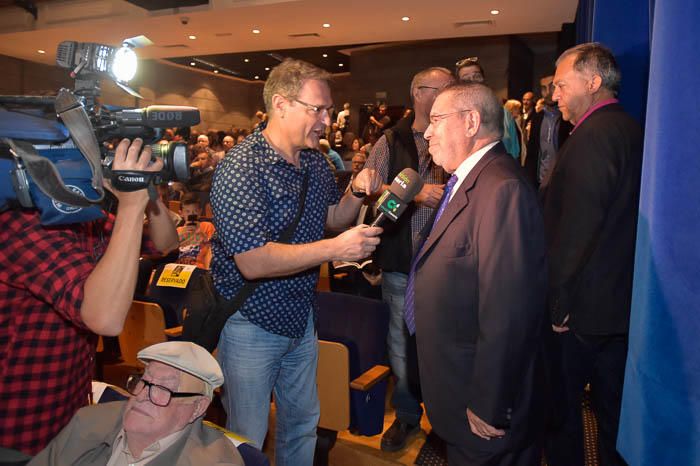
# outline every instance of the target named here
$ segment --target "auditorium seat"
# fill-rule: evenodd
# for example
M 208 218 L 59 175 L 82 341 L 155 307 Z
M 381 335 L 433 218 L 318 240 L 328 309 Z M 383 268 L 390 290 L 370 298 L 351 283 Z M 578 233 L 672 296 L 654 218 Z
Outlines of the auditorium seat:
M 348 429 L 359 435 L 373 436 L 383 432 L 384 407 L 389 369 L 386 365 L 386 339 L 390 314 L 387 307 L 382 301 L 333 292 L 318 292 L 319 312 L 318 317 L 319 359 L 317 376 L 321 414 L 315 464 L 319 466 L 327 464 L 329 451 L 334 445 L 338 431 Z

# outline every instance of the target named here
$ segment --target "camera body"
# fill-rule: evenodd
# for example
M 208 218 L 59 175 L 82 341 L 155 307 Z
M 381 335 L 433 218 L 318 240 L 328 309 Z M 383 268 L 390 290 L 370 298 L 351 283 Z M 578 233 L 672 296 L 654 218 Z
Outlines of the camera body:
M 128 39 L 122 49 L 91 43 L 64 42 L 59 45 L 56 59 L 59 66 L 72 69 L 71 76 L 76 79 L 73 92 L 62 88 L 55 97 L 21 96 L 0 96 L 0 211 L 10 208 L 32 208 L 40 210 L 42 223 L 46 225 L 77 223 L 97 219 L 103 214 L 100 205 L 104 197 L 102 177 L 110 179 L 114 187 L 122 191 L 134 191 L 146 188 L 155 198 L 154 184 L 188 180 L 190 175 L 186 144 L 181 143 L 153 144 L 159 140 L 163 128 L 193 126 L 200 122 L 199 112 L 195 107 L 155 106 L 138 109 L 118 108 L 97 104 L 96 99 L 100 94 L 99 77 L 107 76 L 127 92 L 138 95 L 115 77 L 119 75 L 110 65 L 110 60 L 120 55 L 132 39 Z M 126 138 L 138 138 L 151 145 L 153 156 L 163 158 L 164 166 L 160 172 L 124 171 L 111 170 L 114 155 L 108 148 L 108 142 Z

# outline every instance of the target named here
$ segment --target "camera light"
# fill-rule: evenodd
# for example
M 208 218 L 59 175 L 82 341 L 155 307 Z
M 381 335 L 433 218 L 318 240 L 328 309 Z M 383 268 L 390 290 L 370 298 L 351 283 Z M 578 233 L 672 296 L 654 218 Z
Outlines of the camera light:
M 137 69 L 137 60 L 136 53 L 129 47 L 126 46 L 119 49 L 114 55 L 112 67 L 112 73 L 117 80 L 121 82 L 129 82 L 134 76 Z

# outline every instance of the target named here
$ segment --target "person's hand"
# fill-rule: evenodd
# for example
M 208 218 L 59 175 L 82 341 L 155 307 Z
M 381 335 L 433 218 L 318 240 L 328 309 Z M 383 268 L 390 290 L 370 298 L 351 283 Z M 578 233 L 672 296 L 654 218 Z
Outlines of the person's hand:
M 363 224 L 352 228 L 346 231 L 334 238 L 336 259 L 344 261 L 355 261 L 363 259 L 369 256 L 376 248 L 380 241 L 379 235 L 382 233 L 383 229 L 379 227 L 372 227 Z
M 483 439 L 488 440 L 492 438 L 500 438 L 505 435 L 505 431 L 494 427 L 488 424 L 477 416 L 469 409 L 467 407 L 467 416 L 470 428 L 473 433 Z
M 351 190 L 355 192 L 363 192 L 368 196 L 380 190 L 382 186 L 382 180 L 376 170 L 365 168 L 355 176 L 352 182 Z
M 570 330 L 568 326 L 566 325 L 568 322 L 570 315 L 567 314 L 562 323 L 560 326 L 555 326 L 557 325 L 552 324 L 552 330 L 557 333 L 564 333 Z
M 420 204 L 432 208 L 438 207 L 443 195 L 445 184 L 425 184 L 421 190 L 416 196 L 414 200 L 417 204 Z
M 112 166 L 112 170 L 159 172 L 163 167 L 163 162 L 161 158 L 151 161 L 151 148 L 147 145 L 144 147 L 142 139 L 137 138 L 132 142 L 126 138 L 121 140 L 116 149 Z M 104 186 L 112 192 L 118 200 L 120 208 L 124 208 L 128 206 L 135 206 L 144 211 L 149 199 L 148 193 L 146 189 L 132 192 L 122 192 L 115 189 L 111 184 L 109 180 L 105 179 Z

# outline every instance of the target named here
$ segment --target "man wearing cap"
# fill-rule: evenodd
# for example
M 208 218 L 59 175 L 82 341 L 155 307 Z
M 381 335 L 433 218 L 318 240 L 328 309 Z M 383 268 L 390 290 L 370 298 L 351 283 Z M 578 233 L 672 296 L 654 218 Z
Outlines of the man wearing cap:
M 130 377 L 126 387 L 132 395 L 128 401 L 120 401 L 82 408 L 52 442 L 31 461 L 29 465 L 82 465 L 105 464 L 109 466 L 126 465 L 189 465 L 214 464 L 243 466 L 244 462 L 233 443 L 218 430 L 202 425 L 203 416 L 212 399 L 214 389 L 222 385 L 224 380 L 222 372 L 216 360 L 203 348 L 190 342 L 166 342 L 147 347 L 138 353 L 138 359 L 146 365 L 144 375 Z

